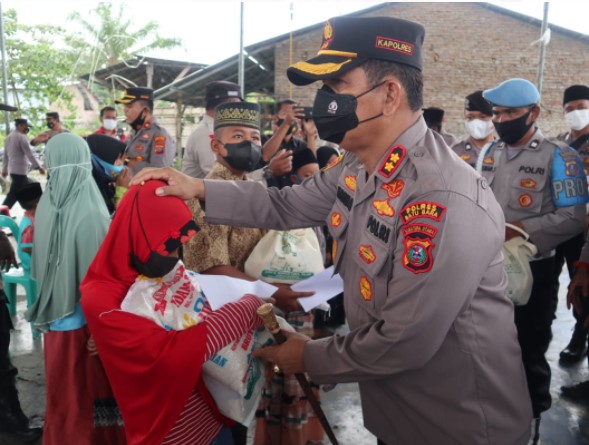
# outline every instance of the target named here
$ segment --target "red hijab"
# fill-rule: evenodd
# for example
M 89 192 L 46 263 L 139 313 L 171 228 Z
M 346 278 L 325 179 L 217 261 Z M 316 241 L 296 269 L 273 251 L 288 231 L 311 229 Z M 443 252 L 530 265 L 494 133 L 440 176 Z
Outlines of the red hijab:
M 146 261 L 152 249 L 160 253 L 170 252 L 197 232 L 190 226 L 192 215 L 185 202 L 175 197 L 156 197 L 155 189 L 165 184 L 159 181 L 149 181 L 145 185 L 130 187 L 119 205 L 107 235 L 81 285 L 81 304 L 101 359 L 106 371 L 125 424 L 128 444 L 160 444 L 174 425 L 195 387 L 216 413 L 216 408 L 204 386 L 201 375 L 201 368 L 204 360 L 207 335 L 206 322 L 182 331 L 167 331 L 152 321 L 120 310 L 121 303 L 138 274 L 131 264 L 130 254 L 134 253 L 142 261 Z

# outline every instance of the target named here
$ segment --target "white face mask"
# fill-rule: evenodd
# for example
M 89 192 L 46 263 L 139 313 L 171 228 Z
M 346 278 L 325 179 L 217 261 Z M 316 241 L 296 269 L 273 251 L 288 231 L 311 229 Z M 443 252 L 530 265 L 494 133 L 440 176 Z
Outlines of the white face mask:
M 589 123 L 589 109 L 583 109 L 579 110 L 575 110 L 565 114 L 565 119 L 567 123 L 572 130 L 578 131 L 586 127 Z
M 494 126 L 491 120 L 487 121 L 479 119 L 473 119 L 465 122 L 467 131 L 474 139 L 479 140 L 484 139 L 491 134 L 494 129 Z
M 106 130 L 111 131 L 117 128 L 117 120 L 115 119 L 103 119 L 103 126 Z

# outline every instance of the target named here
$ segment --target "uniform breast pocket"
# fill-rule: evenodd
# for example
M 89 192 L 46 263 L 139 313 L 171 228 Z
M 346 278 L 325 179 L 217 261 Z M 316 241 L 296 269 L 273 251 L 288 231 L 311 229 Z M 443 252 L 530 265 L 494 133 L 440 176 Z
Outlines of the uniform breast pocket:
M 350 253 L 353 257 L 359 272 L 359 282 L 357 291 L 354 296 L 357 303 L 363 305 L 366 309 L 371 308 L 376 311 L 383 306 L 388 294 L 388 284 L 393 255 L 390 246 L 375 241 L 373 237 L 368 234 L 365 234 L 361 237 L 359 245 L 354 246 L 355 251 Z
M 537 214 L 541 212 L 543 197 L 544 194 L 542 189 L 535 189 L 516 186 L 511 189 L 509 204 L 509 207 L 520 212 L 523 211 L 532 214 Z

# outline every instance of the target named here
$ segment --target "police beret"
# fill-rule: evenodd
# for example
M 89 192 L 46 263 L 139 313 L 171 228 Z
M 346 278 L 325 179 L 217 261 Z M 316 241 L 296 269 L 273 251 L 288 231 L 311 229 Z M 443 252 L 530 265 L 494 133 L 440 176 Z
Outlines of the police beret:
M 22 206 L 27 203 L 34 201 L 36 199 L 40 198 L 43 192 L 40 183 L 36 182 L 32 182 L 25 185 L 19 189 L 15 192 L 15 196 L 20 205 Z
M 563 99 L 563 105 L 574 100 L 578 100 L 582 99 L 589 100 L 589 87 L 582 85 L 574 85 L 565 89 Z
M 15 124 L 15 126 L 22 125 L 27 125 L 27 127 L 30 127 L 30 125 L 27 119 L 21 118 L 16 118 L 14 122 Z
M 445 112 L 443 109 L 435 107 L 423 108 L 423 117 L 427 124 L 440 124 L 442 123 Z
M 336 17 L 328 20 L 324 25 L 322 43 L 317 56 L 309 60 L 296 63 L 288 68 L 287 75 L 290 81 L 296 85 L 306 85 L 315 81 L 335 77 L 348 71 L 371 59 L 389 61 L 409 65 L 421 71 L 422 67 L 422 58 L 421 49 L 425 33 L 423 26 L 414 22 L 388 17 Z
M 513 78 L 503 82 L 495 88 L 489 89 L 483 91 L 483 97 L 493 105 L 510 108 L 523 107 L 538 104 L 540 100 L 540 93 L 534 84 L 526 79 L 518 78 Z
M 131 103 L 137 100 L 153 101 L 153 94 L 154 90 L 150 88 L 142 87 L 134 87 L 132 88 L 127 88 L 123 97 L 115 100 L 116 103 L 127 104 Z
M 16 111 L 19 109 L 17 108 L 6 104 L 0 103 L 0 111 Z
M 292 172 L 295 173 L 300 168 L 304 166 L 309 164 L 314 163 L 318 164 L 318 161 L 313 152 L 313 151 L 308 148 L 303 148 L 293 152 L 292 159 Z
M 486 115 L 491 116 L 492 114 L 492 107 L 490 103 L 484 98 L 482 90 L 478 90 L 473 93 L 467 96 L 465 100 L 465 111 L 478 111 Z
M 215 81 L 207 84 L 206 88 L 205 99 L 207 102 L 215 100 L 230 98 L 238 98 L 242 100 L 241 93 L 239 85 L 232 82 L 226 81 Z
M 103 161 L 113 165 L 117 159 L 126 149 L 126 144 L 113 137 L 101 134 L 91 134 L 86 137 L 86 140 L 90 149 L 91 153 L 95 155 Z
M 254 128 L 260 130 L 260 107 L 257 103 L 243 102 L 231 102 L 218 105 L 215 110 L 214 123 L 214 129 L 229 126 L 237 126 Z

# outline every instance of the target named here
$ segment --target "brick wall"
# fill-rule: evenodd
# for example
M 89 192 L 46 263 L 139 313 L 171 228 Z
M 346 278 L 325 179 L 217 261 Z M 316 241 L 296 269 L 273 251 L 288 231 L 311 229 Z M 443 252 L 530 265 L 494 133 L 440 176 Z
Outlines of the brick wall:
M 445 109 L 445 130 L 458 135 L 465 134 L 463 119 L 464 97 L 477 89 L 490 88 L 509 78 L 522 77 L 535 83 L 540 50 L 538 45 L 529 45 L 540 37 L 540 26 L 487 8 L 483 4 L 438 2 L 440 3 L 392 3 L 363 15 L 368 16 L 391 16 L 418 22 L 425 26 L 426 34 L 423 53 L 424 59 L 424 106 L 436 106 Z M 577 83 L 589 85 L 589 43 L 553 30 L 551 40 L 546 49 L 542 97 L 542 111 L 539 124 L 545 135 L 555 135 L 567 129 L 562 114 L 562 96 L 564 88 Z M 277 99 L 288 98 L 292 87 L 292 97 L 304 105 L 312 105 L 318 83 L 305 87 L 295 87 L 289 83 L 285 75 L 289 62 L 289 39 L 277 44 L 275 55 L 275 94 Z M 294 38 L 292 60 L 296 62 L 314 56 L 321 42 L 322 28 Z

